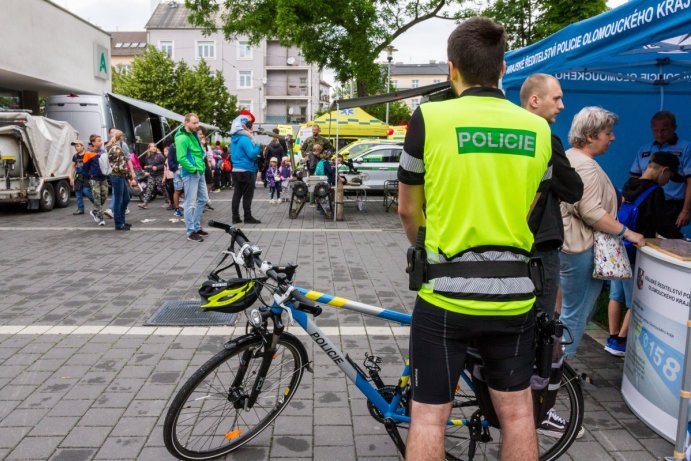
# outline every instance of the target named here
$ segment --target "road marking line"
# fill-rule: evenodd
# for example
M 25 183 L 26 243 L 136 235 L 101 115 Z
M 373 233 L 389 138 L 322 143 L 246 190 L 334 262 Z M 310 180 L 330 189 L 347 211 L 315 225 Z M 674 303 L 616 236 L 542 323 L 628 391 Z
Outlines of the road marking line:
M 202 327 L 198 326 L 180 327 L 158 327 L 89 325 L 75 326 L 33 325 L 5 325 L 0 327 L 0 335 L 84 335 L 149 336 L 153 335 L 164 336 L 221 336 L 230 337 L 236 335 L 241 335 L 245 333 L 245 327 L 220 326 Z M 409 336 L 409 328 L 405 327 L 371 326 L 343 326 L 341 327 L 326 327 L 322 328 L 323 333 L 330 336 L 361 336 L 372 335 Z M 297 326 L 288 327 L 288 331 L 297 336 L 305 336 L 309 334 Z
M 265 232 L 308 233 L 347 233 L 398 232 L 402 233 L 404 229 L 398 228 L 348 229 L 344 228 L 324 229 L 296 228 L 242 228 L 247 233 Z M 11 227 L 5 226 L 0 228 L 0 231 L 14 232 L 37 231 L 89 231 L 108 232 L 113 229 L 101 229 L 93 227 Z M 184 228 L 154 227 L 139 227 L 130 229 L 133 232 L 152 231 L 159 232 L 173 232 L 180 233 L 182 237 L 184 232 Z M 216 230 L 211 228 L 206 229 L 216 233 Z

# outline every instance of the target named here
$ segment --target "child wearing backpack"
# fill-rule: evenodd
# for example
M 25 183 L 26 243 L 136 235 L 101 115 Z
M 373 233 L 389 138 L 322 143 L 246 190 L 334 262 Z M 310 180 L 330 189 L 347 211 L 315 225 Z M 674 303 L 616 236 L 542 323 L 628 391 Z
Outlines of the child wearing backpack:
M 653 238 L 659 235 L 665 238 L 683 238 L 681 231 L 675 225 L 674 219 L 665 213 L 665 196 L 662 187 L 670 181 L 677 182 L 686 181 L 679 173 L 679 158 L 668 152 L 656 152 L 652 156 L 647 168 L 641 177 L 631 177 L 623 187 L 623 202 L 619 209 L 618 216 L 619 221 L 630 229 L 642 234 L 647 238 Z M 625 356 L 626 343 L 632 298 L 634 278 L 624 280 L 615 280 L 611 282 L 608 310 L 610 336 L 604 349 L 614 356 Z M 625 245 L 632 268 L 635 264 L 635 247 L 625 240 Z M 619 327 L 622 304 L 625 304 L 628 309 L 620 328 Z
M 289 184 L 290 180 L 292 176 L 292 169 L 290 164 L 290 160 L 288 156 L 284 156 L 282 159 L 282 163 L 280 169 L 279 167 L 279 172 L 281 180 L 281 189 L 288 192 Z M 286 202 L 289 201 L 288 194 L 285 192 L 282 201 Z
M 272 157 L 269 162 L 269 166 L 266 171 L 266 177 L 268 185 L 270 189 L 270 203 L 275 204 L 280 203 L 281 185 L 280 176 L 278 166 L 278 161 L 276 157 Z M 274 199 L 274 192 L 276 195 L 276 199 Z
M 90 213 L 95 222 L 100 226 L 105 226 L 104 216 L 105 204 L 107 200 L 108 188 L 108 178 L 110 166 L 106 152 L 103 148 L 103 142 L 101 136 L 96 134 L 92 134 L 89 139 L 89 149 L 83 157 L 83 163 L 92 191 L 95 208 Z

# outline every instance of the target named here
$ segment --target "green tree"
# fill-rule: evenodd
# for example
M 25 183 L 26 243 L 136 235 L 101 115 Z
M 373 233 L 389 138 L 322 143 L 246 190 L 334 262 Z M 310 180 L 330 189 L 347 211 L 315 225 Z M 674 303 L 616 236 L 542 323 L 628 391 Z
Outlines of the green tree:
M 395 101 L 390 103 L 389 104 L 389 125 L 400 125 L 409 122 L 411 115 L 411 111 L 408 105 L 401 101 Z M 371 115 L 383 121 L 386 119 L 386 104 L 379 104 L 370 106 L 363 108 Z
M 203 59 L 192 69 L 183 60 L 176 63 L 165 53 L 149 45 L 144 53 L 133 60 L 130 72 L 126 74 L 118 71 L 113 71 L 113 91 L 123 95 L 152 102 L 180 114 L 191 112 L 197 113 L 203 122 L 215 125 L 223 130 L 229 128 L 231 121 L 237 114 L 237 98 L 229 93 L 221 72 L 213 73 L 207 63 Z
M 190 12 L 188 19 L 191 24 L 203 28 L 206 34 L 221 29 L 228 40 L 240 35 L 247 36 L 254 44 L 264 39 L 278 39 L 283 46 L 298 46 L 307 62 L 334 69 L 338 81 L 345 82 L 352 78 L 356 79 L 358 96 L 363 96 L 372 91 L 370 87 L 379 77 L 379 67 L 375 62 L 379 55 L 392 41 L 415 25 L 434 17 L 452 19 L 459 11 L 458 6 L 465 0 L 409 0 L 405 1 L 379 0 L 258 0 L 251 2 L 241 2 L 233 0 L 186 0 L 185 4 Z
M 509 49 L 516 49 L 529 45 L 554 33 L 575 22 L 592 17 L 607 10 L 606 0 L 582 0 L 577 2 L 572 0 L 497 0 L 485 2 L 479 7 L 466 9 L 462 15 L 466 17 L 479 14 L 490 18 L 504 25 L 507 32 Z

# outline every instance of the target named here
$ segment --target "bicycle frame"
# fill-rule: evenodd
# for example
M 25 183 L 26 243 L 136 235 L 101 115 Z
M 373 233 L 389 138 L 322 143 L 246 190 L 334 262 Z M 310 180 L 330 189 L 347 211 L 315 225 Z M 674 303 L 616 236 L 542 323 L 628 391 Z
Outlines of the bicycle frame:
M 323 352 L 333 361 L 367 398 L 384 417 L 400 423 L 410 423 L 410 417 L 403 414 L 403 409 L 399 407 L 403 392 L 396 392 L 390 403 L 386 401 L 375 387 L 370 384 L 369 380 L 346 353 L 345 355 L 316 324 L 309 314 L 295 308 L 291 303 L 287 301 L 286 306 L 290 308 L 294 320 L 300 325 Z M 408 327 L 413 319 L 411 315 L 315 291 L 293 286 L 298 291 L 310 300 L 320 304 L 350 310 L 373 317 L 382 318 Z M 401 390 L 405 388 L 409 381 L 410 369 L 409 361 L 407 360 L 397 386 Z M 446 424 L 450 426 L 465 426 L 470 422 L 466 419 L 450 419 Z M 282 308 L 275 304 L 271 307 L 277 315 L 282 312 Z M 464 374 L 460 374 L 467 383 L 471 384 L 469 378 Z M 483 426 L 488 423 L 484 420 Z

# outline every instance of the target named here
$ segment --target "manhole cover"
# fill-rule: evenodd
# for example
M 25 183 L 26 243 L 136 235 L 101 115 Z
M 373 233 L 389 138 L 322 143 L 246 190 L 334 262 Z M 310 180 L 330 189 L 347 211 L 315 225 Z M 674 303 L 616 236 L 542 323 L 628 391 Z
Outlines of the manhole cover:
M 237 314 L 230 314 L 203 310 L 200 306 L 199 301 L 181 300 L 183 301 L 165 301 L 159 309 L 145 322 L 144 326 L 214 326 L 233 325 L 237 319 Z

